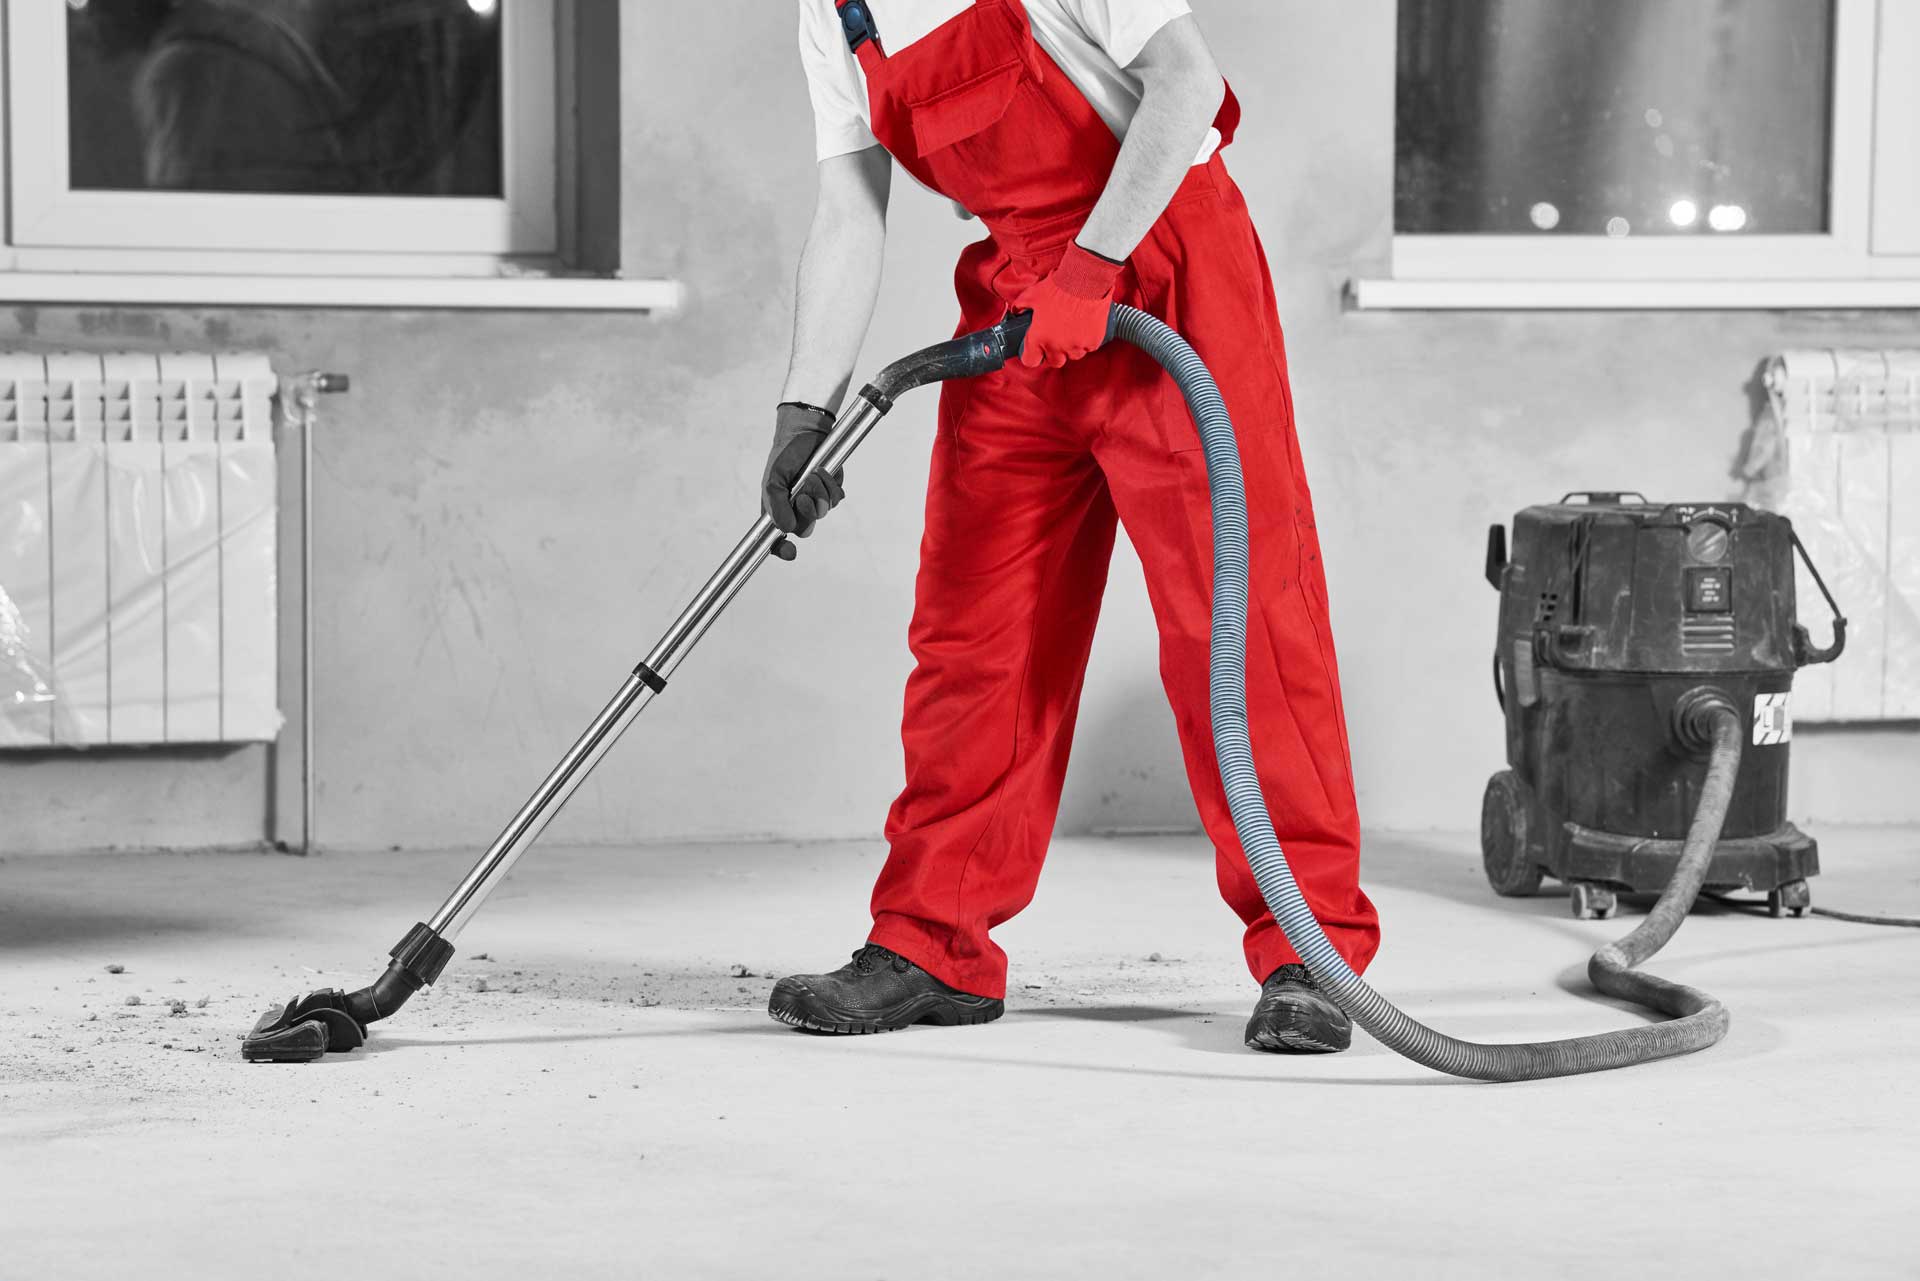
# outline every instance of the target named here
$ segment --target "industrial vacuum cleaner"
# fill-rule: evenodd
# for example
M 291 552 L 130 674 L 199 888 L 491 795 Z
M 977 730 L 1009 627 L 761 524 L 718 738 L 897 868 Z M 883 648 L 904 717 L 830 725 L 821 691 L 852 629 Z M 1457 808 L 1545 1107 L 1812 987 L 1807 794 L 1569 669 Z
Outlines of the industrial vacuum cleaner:
M 1606 1033 L 1541 1043 L 1482 1044 L 1453 1039 L 1410 1018 L 1369 987 L 1333 948 L 1300 895 L 1274 832 L 1254 768 L 1245 703 L 1248 523 L 1238 450 L 1226 406 L 1199 356 L 1170 328 L 1140 310 L 1115 306 L 1108 336 L 1146 351 L 1181 387 L 1204 449 L 1213 510 L 1211 717 L 1218 766 L 1247 861 L 1279 925 L 1319 985 L 1364 1029 L 1394 1051 L 1443 1073 L 1503 1082 L 1603 1070 L 1694 1051 L 1719 1041 L 1729 1014 L 1712 996 L 1636 969 L 1674 934 L 1703 885 L 1749 885 L 1788 897 L 1814 868 L 1813 846 L 1783 822 L 1785 699 L 1794 667 L 1838 653 L 1812 650 L 1794 624 L 1787 522 L 1742 508 L 1560 505 L 1516 522 L 1518 557 L 1493 565 L 1503 586 L 1501 688 L 1508 707 L 1510 770 L 1489 791 L 1489 871 L 1509 893 L 1528 889 L 1544 870 L 1568 880 L 1595 915 L 1615 888 L 1660 888 L 1660 897 L 1640 927 L 1594 954 L 1587 969 L 1595 988 L 1670 1017 Z M 768 556 L 792 559 L 793 549 L 763 514 L 433 916 L 405 933 L 381 976 L 360 991 L 319 990 L 263 1015 L 241 1047 L 255 1061 L 307 1061 L 362 1045 L 372 1023 L 389 1017 L 444 969 L 461 929 Z M 1019 354 L 1031 314 L 1015 312 L 993 327 L 924 349 L 889 366 L 854 398 L 809 466 L 837 474 L 901 394 L 932 382 L 993 374 Z M 1742 768 L 1749 736 L 1762 758 Z M 1727 822 L 1737 843 L 1716 855 Z
M 1548 874 L 1567 885 L 1573 915 L 1582 919 L 1611 917 L 1620 892 L 1661 892 L 1675 876 L 1688 828 L 1708 785 L 1712 741 L 1699 731 L 1699 708 L 1720 702 L 1732 707 L 1748 732 L 1720 835 L 1703 877 L 1709 892 L 1763 892 L 1771 912 L 1804 915 L 1812 903 L 1807 879 L 1818 872 L 1818 846 L 1786 819 L 1792 681 L 1799 667 L 1835 661 L 1845 648 L 1847 623 L 1787 518 L 1738 503 L 1651 503 L 1637 493 L 1570 493 L 1556 503 L 1529 507 L 1514 516 L 1511 557 L 1503 525 L 1490 528 L 1485 576 L 1501 594 L 1493 685 L 1505 717 L 1508 768 L 1491 777 L 1482 800 L 1481 839 L 1486 878 L 1498 895 L 1531 896 Z M 1795 554 L 1804 562 L 1832 613 L 1832 643 L 1818 648 L 1796 617 Z

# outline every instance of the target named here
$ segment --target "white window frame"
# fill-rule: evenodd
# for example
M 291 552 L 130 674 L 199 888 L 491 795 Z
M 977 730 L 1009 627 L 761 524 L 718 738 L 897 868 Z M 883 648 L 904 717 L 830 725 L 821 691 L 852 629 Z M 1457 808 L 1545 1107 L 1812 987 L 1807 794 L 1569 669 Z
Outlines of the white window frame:
M 1920 94 L 1911 69 L 1920 62 L 1920 4 L 1913 0 L 1837 0 L 1828 231 L 1820 234 L 1635 237 L 1513 235 L 1393 235 L 1391 278 L 1355 280 L 1351 298 L 1360 308 L 1697 307 L 1703 308 L 1920 307 Z
M 561 263 L 558 25 L 570 0 L 501 0 L 503 197 L 330 196 L 142 191 L 74 191 L 69 184 L 66 5 L 58 0 L 0 0 L 6 14 L 5 91 L 0 113 L 7 150 L 0 177 L 8 233 L 0 249 L 0 302 L 447 307 L 672 310 L 683 298 L 676 281 L 582 278 Z

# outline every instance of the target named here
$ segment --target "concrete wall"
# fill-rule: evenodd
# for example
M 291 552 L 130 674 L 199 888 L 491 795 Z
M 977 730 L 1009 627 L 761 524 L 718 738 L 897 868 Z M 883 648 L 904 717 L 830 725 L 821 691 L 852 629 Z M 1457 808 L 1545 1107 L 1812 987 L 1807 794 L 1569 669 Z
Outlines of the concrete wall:
M 20 309 L 0 324 L 0 342 L 31 347 L 259 347 L 289 369 L 320 366 L 353 374 L 352 396 L 329 406 L 317 467 L 320 835 L 335 846 L 431 846 L 487 840 L 751 519 L 769 412 L 786 360 L 793 265 L 811 202 L 810 125 L 787 4 L 731 24 L 722 63 L 694 10 L 664 6 L 624 32 L 625 261 L 630 274 L 671 274 L 688 282 L 693 302 L 680 317 Z M 1304 0 L 1198 0 L 1196 7 L 1247 110 L 1231 159 L 1275 261 L 1332 588 L 1364 815 L 1375 828 L 1471 827 L 1485 776 L 1500 764 L 1499 722 L 1486 674 L 1495 599 L 1479 576 L 1486 523 L 1571 488 L 1620 486 L 1676 498 L 1727 498 L 1755 363 L 1784 345 L 1912 341 L 1913 315 L 1345 314 L 1338 298 L 1348 276 L 1384 267 L 1391 223 L 1392 5 L 1386 0 L 1331 6 Z M 795 564 L 768 568 L 554 827 L 556 839 L 627 842 L 679 836 L 874 834 L 900 778 L 897 721 L 933 397 L 905 402 L 853 469 L 850 502 Z M 261 751 L 0 762 L 0 849 L 237 842 L 260 833 L 267 790 Z M 1155 671 L 1154 639 L 1136 562 L 1122 549 L 1095 653 L 1062 823 L 1071 829 L 1188 826 L 1194 819 Z M 951 329 L 951 260 L 977 231 L 904 182 L 896 202 L 885 295 L 863 370 Z M 1797 743 L 1796 812 L 1824 819 L 1920 820 L 1920 741 L 1900 732 L 1805 734 Z

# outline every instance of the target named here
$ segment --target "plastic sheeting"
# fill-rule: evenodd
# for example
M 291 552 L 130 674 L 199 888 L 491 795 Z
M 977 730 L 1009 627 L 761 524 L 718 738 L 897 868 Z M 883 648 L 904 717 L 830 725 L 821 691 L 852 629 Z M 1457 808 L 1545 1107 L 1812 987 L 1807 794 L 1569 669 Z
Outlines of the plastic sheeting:
M 1868 350 L 1789 350 L 1771 359 L 1763 372 L 1769 407 L 1757 427 L 1747 471 L 1754 501 L 1788 515 L 1850 623 L 1847 650 L 1835 664 L 1804 669 L 1795 679 L 1795 719 L 1832 722 L 1920 719 L 1920 349 Z M 1801 616 L 1819 643 L 1826 643 L 1825 605 L 1803 566 L 1797 588 Z
M 272 438 L 272 401 L 277 381 L 263 356 L 57 354 L 45 356 L 0 355 L 0 748 L 265 741 L 277 735 L 276 472 Z

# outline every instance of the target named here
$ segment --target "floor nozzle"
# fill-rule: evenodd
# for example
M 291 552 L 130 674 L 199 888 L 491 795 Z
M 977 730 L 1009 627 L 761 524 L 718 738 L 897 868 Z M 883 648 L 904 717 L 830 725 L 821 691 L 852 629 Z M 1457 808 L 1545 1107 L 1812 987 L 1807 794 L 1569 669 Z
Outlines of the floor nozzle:
M 339 989 L 323 989 L 293 1000 L 283 1007 L 265 1012 L 242 1042 L 242 1058 L 255 1062 L 311 1062 L 330 1052 L 347 1052 L 365 1043 L 366 1027 L 350 1013 L 349 996 Z
M 364 1045 L 369 1025 L 398 1011 L 414 992 L 436 980 L 453 954 L 453 944 L 427 924 L 417 922 L 390 952 L 390 965 L 374 983 L 348 994 L 340 989 L 321 989 L 263 1014 L 242 1043 L 242 1058 L 258 1062 L 311 1062 L 330 1052 L 350 1051 Z

